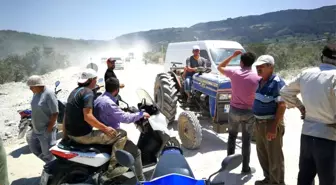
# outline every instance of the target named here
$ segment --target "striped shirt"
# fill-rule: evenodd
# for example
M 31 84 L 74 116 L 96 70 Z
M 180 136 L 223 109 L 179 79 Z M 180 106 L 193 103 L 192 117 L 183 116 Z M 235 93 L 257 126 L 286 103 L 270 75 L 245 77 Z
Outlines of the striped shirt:
M 260 80 L 259 81 L 255 96 L 254 102 L 253 105 L 253 112 L 256 118 L 261 119 L 274 119 L 277 109 L 277 105 L 279 101 L 282 101 L 280 94 L 280 90 L 284 85 L 285 87 L 285 82 L 280 77 L 276 75 L 272 75 L 266 83 L 261 88 L 260 84 L 262 79 Z

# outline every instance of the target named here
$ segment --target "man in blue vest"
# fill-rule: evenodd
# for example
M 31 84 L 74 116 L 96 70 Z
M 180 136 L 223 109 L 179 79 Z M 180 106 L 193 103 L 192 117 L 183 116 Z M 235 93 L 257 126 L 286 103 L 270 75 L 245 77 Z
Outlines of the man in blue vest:
M 255 64 L 258 74 L 261 78 L 256 91 L 255 98 L 252 109 L 256 119 L 255 129 L 256 145 L 258 158 L 264 174 L 265 179 L 260 181 L 256 181 L 254 185 L 264 185 L 268 184 L 277 185 L 285 185 L 284 178 L 284 157 L 282 148 L 283 144 L 284 126 L 283 117 L 286 109 L 286 105 L 280 95 L 280 90 L 286 83 L 278 76 L 274 74 L 274 58 L 269 55 L 262 55 L 257 60 Z

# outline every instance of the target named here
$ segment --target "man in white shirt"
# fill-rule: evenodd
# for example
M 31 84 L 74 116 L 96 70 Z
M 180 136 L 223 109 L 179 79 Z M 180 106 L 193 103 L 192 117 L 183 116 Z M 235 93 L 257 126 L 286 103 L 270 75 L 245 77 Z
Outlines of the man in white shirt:
M 336 95 L 336 45 L 328 45 L 323 48 L 321 59 L 322 62 L 319 67 L 309 69 L 302 72 L 287 85 L 282 88 L 280 92 L 281 96 L 285 101 L 289 108 L 297 107 L 301 111 L 303 122 L 302 132 L 301 137 L 300 156 L 299 164 L 298 185 L 310 185 L 313 183 L 315 175 L 318 174 L 320 185 L 336 185 Z M 302 101 L 296 96 L 301 92 Z

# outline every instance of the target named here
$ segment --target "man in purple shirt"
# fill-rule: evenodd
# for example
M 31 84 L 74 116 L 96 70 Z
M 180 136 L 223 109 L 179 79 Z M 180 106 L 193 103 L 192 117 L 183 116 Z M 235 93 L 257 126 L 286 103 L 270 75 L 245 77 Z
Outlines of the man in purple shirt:
M 106 125 L 111 127 L 115 129 L 120 129 L 120 123 L 131 123 L 137 121 L 142 118 L 148 119 L 150 116 L 148 113 L 144 112 L 131 113 L 125 112 L 116 104 L 117 96 L 119 92 L 120 85 L 118 79 L 113 77 L 109 77 L 105 82 L 106 91 L 94 101 L 94 115 L 98 120 Z M 141 152 L 137 147 L 132 141 L 128 140 L 126 144 L 124 149 L 130 152 L 135 158 L 135 173 L 140 181 L 144 181 L 145 179 L 142 169 Z
M 233 53 L 233 54 L 218 65 L 218 69 L 220 73 L 226 76 L 231 79 L 232 97 L 230 103 L 230 107 L 228 119 L 229 125 L 229 135 L 228 144 L 227 155 L 231 155 L 235 153 L 235 148 L 239 125 L 241 125 L 242 131 L 242 146 L 243 164 L 242 173 L 251 173 L 252 171 L 251 167 L 249 166 L 251 145 L 250 143 L 251 139 L 251 135 L 253 130 L 253 126 L 255 119 L 252 109 L 255 94 L 258 84 L 260 78 L 256 72 L 253 72 L 251 66 L 255 61 L 256 57 L 253 53 L 249 52 L 243 53 L 239 49 Z M 232 60 L 239 56 L 240 54 L 240 68 L 231 68 L 227 66 Z

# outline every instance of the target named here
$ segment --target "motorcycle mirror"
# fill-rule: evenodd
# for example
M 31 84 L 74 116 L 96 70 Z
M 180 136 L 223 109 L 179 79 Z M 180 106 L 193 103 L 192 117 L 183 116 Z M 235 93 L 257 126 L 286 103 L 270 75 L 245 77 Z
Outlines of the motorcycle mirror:
M 116 160 L 117 158 L 118 163 L 126 167 L 131 168 L 133 167 L 135 160 L 133 156 L 129 152 L 122 150 L 117 150 L 115 154 L 116 156 Z
M 228 156 L 222 161 L 221 166 L 220 172 L 225 170 L 230 171 L 238 167 L 242 162 L 242 155 L 240 154 L 233 154 Z
M 55 83 L 55 87 L 58 87 L 60 85 L 60 81 L 56 81 Z
M 228 156 L 223 160 L 221 164 L 221 168 L 216 172 L 210 175 L 208 179 L 209 183 L 211 178 L 212 177 L 217 174 L 225 170 L 230 171 L 238 167 L 242 162 L 242 155 L 240 154 L 233 154 Z

